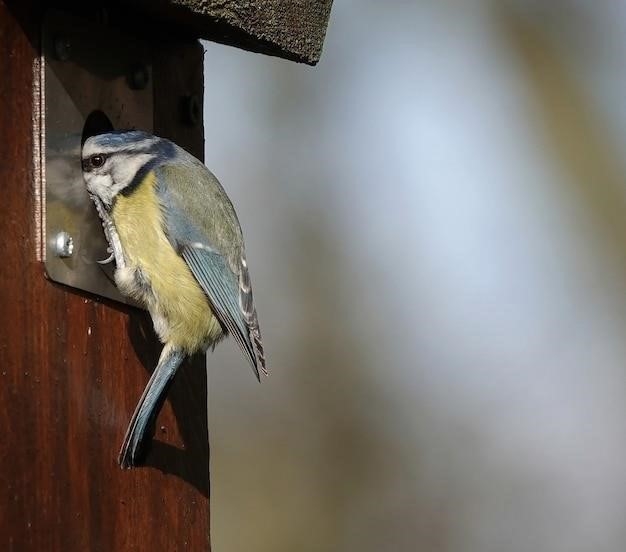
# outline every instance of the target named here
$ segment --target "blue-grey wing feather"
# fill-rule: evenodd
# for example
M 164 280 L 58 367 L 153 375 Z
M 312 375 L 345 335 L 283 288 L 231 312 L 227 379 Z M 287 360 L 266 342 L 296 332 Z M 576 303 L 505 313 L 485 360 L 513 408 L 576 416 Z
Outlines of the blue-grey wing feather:
M 184 152 L 186 156 L 174 163 L 165 164 L 155 169 L 157 180 L 157 192 L 164 215 L 166 234 L 172 245 L 185 261 L 207 296 L 215 314 L 223 325 L 233 337 L 249 360 L 258 379 L 260 370 L 267 374 L 257 315 L 253 299 L 250 277 L 245 256 L 240 226 L 231 203 L 218 181 L 199 161 Z
M 220 321 L 225 325 L 228 332 L 236 341 L 252 365 L 256 376 L 259 377 L 258 364 L 250 334 L 247 324 L 239 308 L 237 293 L 237 284 L 231 271 L 226 265 L 223 257 L 217 253 L 201 248 L 199 244 L 182 247 L 181 255 L 188 265 L 212 304 L 213 310 Z

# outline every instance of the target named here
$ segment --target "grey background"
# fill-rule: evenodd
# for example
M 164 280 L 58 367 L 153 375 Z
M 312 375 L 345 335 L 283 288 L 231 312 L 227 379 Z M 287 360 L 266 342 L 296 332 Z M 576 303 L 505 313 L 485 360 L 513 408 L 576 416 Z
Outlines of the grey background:
M 315 69 L 206 42 L 206 161 L 228 190 L 241 219 L 271 375 L 260 387 L 233 342 L 222 344 L 209 356 L 210 394 L 212 541 L 214 550 L 243 551 L 614 551 L 626 548 L 625 392 L 626 320 L 626 195 L 624 156 L 626 141 L 626 3 L 622 1 L 508 1 L 466 0 L 391 2 L 345 0 L 334 4 L 322 61 Z

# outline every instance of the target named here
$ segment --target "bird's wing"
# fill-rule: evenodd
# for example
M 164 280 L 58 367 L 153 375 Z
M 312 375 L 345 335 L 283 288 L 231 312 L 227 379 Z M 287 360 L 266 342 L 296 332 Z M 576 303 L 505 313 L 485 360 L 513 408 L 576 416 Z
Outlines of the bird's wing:
M 241 348 L 253 367 L 255 374 L 259 379 L 259 370 L 267 374 L 257 315 L 253 300 L 250 277 L 244 252 L 241 230 L 232 205 L 218 181 L 200 162 L 193 163 L 163 165 L 155 170 L 157 181 L 157 192 L 164 215 L 165 231 L 171 244 L 187 264 L 208 298 L 216 316 Z

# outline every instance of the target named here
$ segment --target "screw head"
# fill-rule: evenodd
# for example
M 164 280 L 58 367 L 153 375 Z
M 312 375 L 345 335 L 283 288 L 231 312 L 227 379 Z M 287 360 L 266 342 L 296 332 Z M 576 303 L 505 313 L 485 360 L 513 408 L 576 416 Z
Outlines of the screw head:
M 54 39 L 54 53 L 58 60 L 63 61 L 69 61 L 71 54 L 71 42 L 69 38 L 63 36 L 59 36 Z
M 134 90 L 142 90 L 146 88 L 149 82 L 150 78 L 149 70 L 147 66 L 141 63 L 137 63 L 131 67 L 128 76 L 128 83 L 130 87 Z
M 71 257 L 74 251 L 74 242 L 72 237 L 68 232 L 62 231 L 57 233 L 54 239 L 54 249 L 55 253 L 58 257 L 65 258 Z
M 181 98 L 181 109 L 182 119 L 184 123 L 190 126 L 196 126 L 200 122 L 202 109 L 199 98 L 195 94 L 190 96 L 185 96 Z

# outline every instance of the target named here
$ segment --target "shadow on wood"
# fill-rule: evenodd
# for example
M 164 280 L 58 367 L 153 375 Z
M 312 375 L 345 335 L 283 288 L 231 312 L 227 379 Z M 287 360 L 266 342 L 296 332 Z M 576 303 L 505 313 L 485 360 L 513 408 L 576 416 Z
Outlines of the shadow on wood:
M 171 428 L 165 423 L 160 423 L 161 415 L 157 418 L 154 436 L 144 461 L 145 466 L 155 468 L 166 474 L 174 475 L 192 485 L 207 498 L 209 496 L 208 459 L 206 442 L 208 433 L 207 414 L 207 387 L 205 359 L 204 355 L 198 355 L 182 363 L 169 391 L 165 408 L 168 402 L 173 412 L 177 428 Z M 158 362 L 161 346 L 155 337 L 151 319 L 147 313 L 136 309 L 131 309 L 128 334 L 138 358 L 147 372 L 146 382 Z M 174 443 L 168 442 L 175 438 Z

